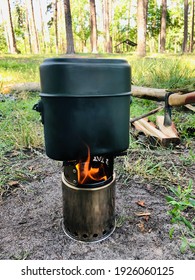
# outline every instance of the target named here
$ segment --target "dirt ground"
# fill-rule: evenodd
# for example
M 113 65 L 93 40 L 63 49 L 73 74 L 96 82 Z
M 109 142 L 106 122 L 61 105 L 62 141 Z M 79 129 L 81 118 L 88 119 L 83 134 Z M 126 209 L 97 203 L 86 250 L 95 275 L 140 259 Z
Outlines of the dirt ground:
M 117 166 L 122 164 L 123 158 L 116 165 L 117 182 L 116 195 L 116 214 L 117 226 L 113 234 L 105 240 L 97 243 L 82 243 L 68 238 L 64 233 L 62 227 L 62 202 L 61 179 L 61 163 L 48 159 L 44 153 L 36 152 L 24 159 L 18 160 L 18 156 L 13 154 L 9 156 L 14 168 L 20 168 L 24 170 L 29 170 L 33 175 L 26 181 L 12 183 L 12 191 L 7 193 L 0 202 L 0 259 L 31 259 L 35 260 L 74 259 L 85 260 L 94 259 L 98 260 L 125 259 L 134 260 L 138 259 L 147 260 L 165 260 L 194 259 L 195 255 L 190 249 L 181 254 L 180 249 L 181 242 L 179 231 L 176 230 L 173 240 L 169 238 L 169 231 L 172 226 L 170 222 L 170 217 L 167 213 L 169 207 L 165 199 L 167 193 L 167 189 L 159 185 L 156 181 L 144 180 L 139 176 L 135 175 L 124 183 L 125 174 L 121 175 L 117 170 Z M 195 166 L 191 166 L 190 173 L 191 178 L 195 179 Z M 149 216 L 138 216 L 137 212 L 150 212 Z M 138 201 L 144 201 L 145 207 L 140 206 Z M 170 156 L 174 159 L 178 155 L 174 153 Z

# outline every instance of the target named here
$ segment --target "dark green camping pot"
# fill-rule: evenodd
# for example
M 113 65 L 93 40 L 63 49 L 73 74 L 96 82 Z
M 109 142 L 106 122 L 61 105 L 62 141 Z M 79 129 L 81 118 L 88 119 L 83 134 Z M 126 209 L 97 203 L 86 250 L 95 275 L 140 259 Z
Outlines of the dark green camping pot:
M 40 67 L 41 89 L 41 100 L 35 109 L 41 112 L 44 130 L 46 153 L 52 159 L 65 161 L 86 158 L 88 147 L 89 147 L 91 155 L 116 155 L 127 149 L 129 145 L 130 77 L 130 67 L 127 61 L 118 59 L 58 58 L 46 59 Z

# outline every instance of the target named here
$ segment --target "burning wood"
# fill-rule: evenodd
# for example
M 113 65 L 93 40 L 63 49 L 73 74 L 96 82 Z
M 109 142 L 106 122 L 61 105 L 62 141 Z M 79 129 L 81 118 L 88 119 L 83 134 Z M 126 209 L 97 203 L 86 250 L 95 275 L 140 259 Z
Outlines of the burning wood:
M 95 166 L 95 163 L 91 161 L 90 160 L 91 156 L 90 155 L 90 150 L 88 146 L 88 153 L 87 160 L 84 162 L 79 162 L 76 166 L 76 167 L 78 174 L 78 183 L 82 185 L 83 184 L 89 184 L 94 182 L 106 181 L 107 179 L 105 172 L 104 164 L 100 162 L 97 164 L 99 165 L 98 167 L 92 166 L 94 164 Z

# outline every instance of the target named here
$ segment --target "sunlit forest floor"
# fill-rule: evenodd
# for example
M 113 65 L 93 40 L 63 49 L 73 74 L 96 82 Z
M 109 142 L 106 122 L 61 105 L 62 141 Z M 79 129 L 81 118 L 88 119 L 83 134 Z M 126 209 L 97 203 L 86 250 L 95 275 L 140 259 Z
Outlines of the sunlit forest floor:
M 133 52 L 128 54 L 78 54 L 78 56 L 86 57 L 117 58 L 122 58 L 128 60 L 132 69 L 132 83 L 136 85 L 141 85 L 160 88 L 179 88 L 194 83 L 195 71 L 195 55 L 191 54 L 187 55 L 161 54 L 152 54 L 142 58 L 137 57 Z M 30 82 L 39 81 L 39 67 L 45 58 L 54 57 L 58 56 L 52 54 L 46 55 L 6 55 L 0 54 L 0 85 L 2 86 L 6 84 L 13 83 Z M 67 55 L 60 55 L 64 57 Z

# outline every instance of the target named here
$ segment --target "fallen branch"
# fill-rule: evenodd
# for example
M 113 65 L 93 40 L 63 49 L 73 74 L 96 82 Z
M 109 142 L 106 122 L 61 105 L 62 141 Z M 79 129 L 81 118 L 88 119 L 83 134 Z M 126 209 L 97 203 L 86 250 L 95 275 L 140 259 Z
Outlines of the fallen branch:
M 164 101 L 165 99 L 166 89 L 162 89 L 150 88 L 147 87 L 133 86 L 133 84 L 131 88 L 132 96 L 140 98 L 153 100 L 156 101 Z
M 4 86 L 1 90 L 1 93 L 6 94 L 16 93 L 16 94 L 24 91 L 35 92 L 40 92 L 40 84 L 35 82 L 30 82 L 28 83 L 21 83 L 17 84 L 9 85 Z
M 139 212 L 135 213 L 135 215 L 140 217 L 143 216 L 150 216 L 152 214 L 149 212 Z
M 193 96 L 195 92 L 194 85 L 193 87 L 189 86 L 188 88 L 174 89 L 160 89 L 144 87 L 132 86 L 131 90 L 132 92 L 132 96 L 139 98 L 152 100 L 157 101 L 164 101 L 165 99 L 165 94 L 170 91 L 171 92 L 175 93 L 174 94 L 170 96 L 169 100 L 172 101 L 173 104 L 169 104 L 175 106 L 180 106 L 181 100 L 183 100 L 186 96 L 188 99 L 187 95 L 188 93 L 188 96 L 191 96 L 189 102 L 190 103 L 194 102 L 193 101 Z
M 153 110 L 138 117 L 137 117 L 130 119 L 130 123 L 132 123 L 143 118 L 147 117 L 160 111 L 165 107 L 163 106 L 161 106 Z
M 195 112 L 195 106 L 193 106 L 190 104 L 186 104 L 185 107 L 194 112 Z

